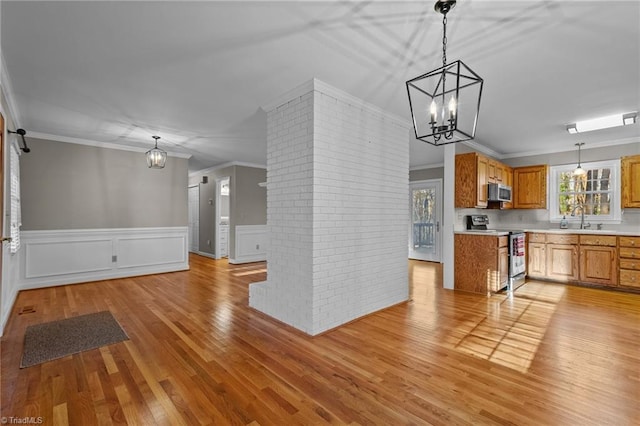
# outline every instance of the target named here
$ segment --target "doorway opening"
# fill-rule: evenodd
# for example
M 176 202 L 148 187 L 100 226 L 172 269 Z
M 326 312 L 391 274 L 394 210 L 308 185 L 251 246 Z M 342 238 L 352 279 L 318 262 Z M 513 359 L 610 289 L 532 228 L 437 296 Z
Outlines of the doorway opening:
M 416 181 L 410 183 L 410 189 L 409 200 L 410 204 L 409 239 L 409 258 L 413 259 L 436 262 L 441 262 L 441 234 L 440 229 L 442 210 L 442 179 L 433 179 L 435 180 Z
M 230 177 L 224 177 L 216 180 L 216 188 L 215 229 L 215 258 L 218 259 L 229 256 L 229 227 L 230 205 Z
M 189 251 L 197 253 L 200 251 L 199 244 L 199 203 L 200 196 L 199 185 L 192 186 L 189 186 L 188 191 L 188 227 L 189 247 Z

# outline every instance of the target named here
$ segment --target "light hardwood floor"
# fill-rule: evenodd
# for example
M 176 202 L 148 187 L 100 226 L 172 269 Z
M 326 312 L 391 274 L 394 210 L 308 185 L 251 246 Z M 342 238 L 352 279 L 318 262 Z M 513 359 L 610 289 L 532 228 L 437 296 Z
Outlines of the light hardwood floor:
M 266 279 L 265 263 L 236 266 L 195 255 L 190 256 L 191 271 L 33 290 L 20 293 L 1 342 L 1 416 L 8 417 L 41 416 L 46 424 L 64 425 L 123 424 L 153 425 L 246 424 L 258 425 L 371 424 L 627 425 L 640 424 L 640 295 L 538 282 L 527 283 L 512 297 L 497 295 L 490 298 L 440 289 L 440 266 L 425 262 L 409 261 L 412 301 L 370 315 L 313 339 L 248 307 L 248 283 Z M 24 331 L 28 325 L 109 309 L 127 332 L 131 340 L 19 370 Z M 17 313 L 24 306 L 34 306 L 35 313 Z

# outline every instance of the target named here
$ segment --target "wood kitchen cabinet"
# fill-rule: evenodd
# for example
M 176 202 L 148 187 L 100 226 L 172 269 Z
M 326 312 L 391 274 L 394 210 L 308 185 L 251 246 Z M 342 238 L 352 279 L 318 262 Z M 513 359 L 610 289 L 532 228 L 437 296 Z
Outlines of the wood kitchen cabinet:
M 640 155 L 622 157 L 621 162 L 621 173 L 622 177 L 621 182 L 622 208 L 640 208 Z
M 502 182 L 504 183 L 508 186 L 513 188 L 513 171 L 511 167 L 504 165 L 503 164 L 503 168 L 502 172 L 504 181 Z M 513 207 L 513 201 L 511 202 L 504 202 L 502 207 L 504 208 L 502 209 L 512 209 Z
M 591 235 L 580 235 L 580 282 L 587 283 L 611 286 L 617 285 L 618 278 L 617 267 L 617 237 L 613 236 Z
M 528 252 L 527 275 L 531 278 L 546 278 L 546 239 L 545 234 L 539 233 L 532 233 L 527 235 L 529 240 L 527 254 Z
M 513 169 L 513 209 L 546 209 L 547 203 L 547 165 L 535 165 L 537 166 L 517 167 Z
M 495 292 L 508 285 L 509 273 L 509 258 L 508 237 L 499 237 L 504 240 L 504 245 L 499 238 L 498 259 L 498 281 L 497 279 L 498 287 L 490 289 Z
M 527 274 L 529 278 L 547 279 L 562 282 L 574 282 L 579 280 L 579 270 L 578 235 L 572 234 L 559 234 L 529 233 Z
M 578 249 L 577 245 L 561 244 L 550 244 L 546 246 L 546 278 L 556 281 L 563 282 L 573 282 L 578 281 L 579 274 L 578 261 Z
M 501 183 L 506 185 L 507 176 L 506 175 L 506 170 L 507 166 L 495 160 L 489 159 L 488 164 L 488 183 Z
M 508 282 L 508 236 L 500 236 L 481 234 L 455 234 L 454 239 L 455 261 L 454 277 L 455 277 L 454 289 L 488 295 L 507 286 Z
M 488 204 L 487 199 L 488 194 L 487 190 L 489 159 L 481 154 L 474 153 L 455 155 L 455 208 L 486 208 Z
M 618 236 L 618 243 L 619 279 L 619 287 L 625 287 L 640 288 L 640 237 L 632 236 Z
M 489 206 L 488 197 L 488 183 L 500 183 L 509 185 L 512 179 L 511 172 L 511 168 L 497 161 L 479 153 L 470 153 L 456 155 L 455 162 L 456 167 L 455 188 L 455 208 L 479 208 L 496 207 L 498 203 L 494 206 Z M 511 203 L 502 203 L 502 208 L 511 208 Z

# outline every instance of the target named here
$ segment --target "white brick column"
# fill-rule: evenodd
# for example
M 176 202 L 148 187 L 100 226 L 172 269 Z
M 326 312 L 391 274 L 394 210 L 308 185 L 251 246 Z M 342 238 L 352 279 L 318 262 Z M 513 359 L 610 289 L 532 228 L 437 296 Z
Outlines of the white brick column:
M 307 333 L 314 335 L 375 311 L 408 300 L 407 236 L 408 214 L 409 124 L 317 80 L 313 80 L 286 95 L 267 109 L 268 130 L 267 187 L 267 229 L 269 241 L 267 256 L 267 282 L 252 284 L 249 305 Z

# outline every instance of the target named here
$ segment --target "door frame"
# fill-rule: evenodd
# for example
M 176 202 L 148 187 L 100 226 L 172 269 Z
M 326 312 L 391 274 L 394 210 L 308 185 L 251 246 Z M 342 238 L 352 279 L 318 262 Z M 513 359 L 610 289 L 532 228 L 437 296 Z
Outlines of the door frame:
M 220 231 L 221 209 L 220 207 L 221 203 L 221 195 L 222 185 L 224 181 L 229 181 L 229 193 L 231 189 L 230 186 L 230 176 L 225 176 L 216 179 L 216 183 L 215 190 L 216 192 L 215 197 L 216 201 L 215 206 L 214 238 L 214 255 L 215 259 L 221 259 L 220 252 Z
M 198 235 L 197 233 L 198 240 L 198 244 L 194 246 L 191 237 L 192 232 L 193 234 L 193 227 L 190 221 L 191 217 L 188 218 L 189 224 L 188 237 L 189 235 L 189 251 L 192 252 L 200 253 L 200 240 L 199 235 L 200 223 L 199 225 L 200 219 L 200 214 L 199 210 L 200 200 L 200 183 L 188 186 L 188 194 L 194 188 L 198 188 L 198 206 L 197 213 L 198 221 L 197 219 L 198 227 Z M 190 213 L 189 211 L 191 208 L 191 200 L 188 195 L 188 213 L 190 217 Z M 195 248 L 195 251 L 190 249 Z
M 413 201 L 412 192 L 414 189 L 426 186 L 435 186 L 436 190 L 436 208 L 434 221 L 436 222 L 435 243 L 435 255 L 430 259 L 420 259 L 409 256 L 410 259 L 422 260 L 442 263 L 442 232 L 441 228 L 443 211 L 443 178 L 437 178 L 435 179 L 412 181 L 409 182 L 409 198 L 408 202 L 409 206 L 408 244 L 408 252 L 410 255 L 412 248 L 411 250 L 413 230 L 413 222 L 412 218 L 413 212 Z

